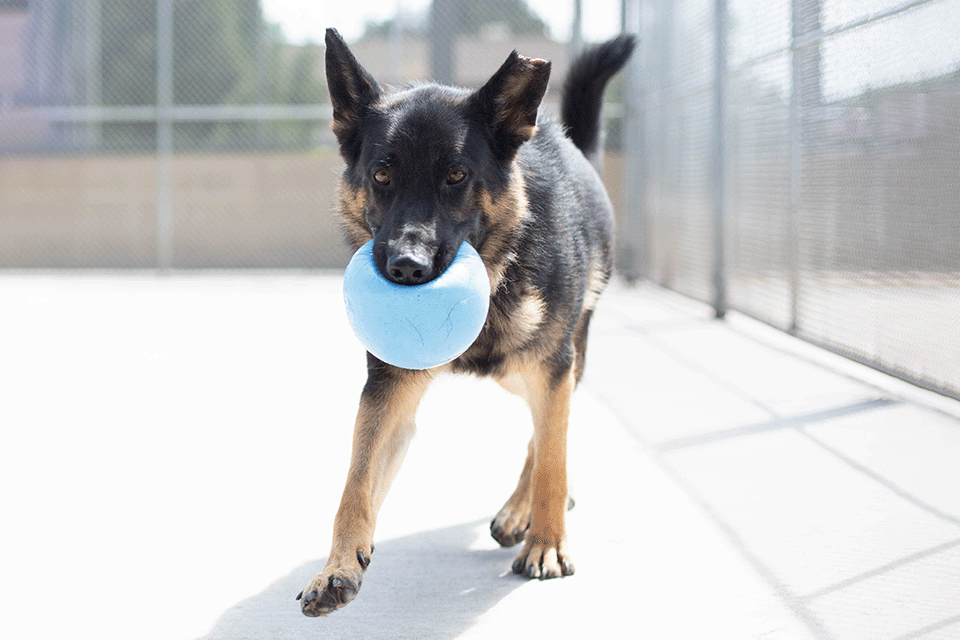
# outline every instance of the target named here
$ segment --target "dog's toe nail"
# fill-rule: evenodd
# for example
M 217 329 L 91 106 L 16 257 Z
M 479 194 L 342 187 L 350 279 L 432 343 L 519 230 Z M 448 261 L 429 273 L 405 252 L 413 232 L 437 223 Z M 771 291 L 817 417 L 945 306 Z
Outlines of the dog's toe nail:
M 521 558 L 517 558 L 513 563 L 512 567 L 512 571 L 516 574 L 522 574 L 524 569 L 524 562 Z
M 357 549 L 357 558 L 362 568 L 366 569 L 370 562 L 370 559 L 365 557 L 362 549 Z
M 301 592 L 299 592 L 295 599 L 299 601 L 302 597 L 303 596 L 303 592 L 301 589 Z
M 332 578 L 331 582 L 331 586 L 338 588 L 342 586 L 343 585 L 343 581 L 339 578 Z

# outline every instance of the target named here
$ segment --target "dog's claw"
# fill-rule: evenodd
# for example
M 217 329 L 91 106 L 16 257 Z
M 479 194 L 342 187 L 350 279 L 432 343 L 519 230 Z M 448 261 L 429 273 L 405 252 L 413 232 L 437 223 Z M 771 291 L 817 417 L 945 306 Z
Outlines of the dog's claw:
M 370 563 L 370 559 L 365 557 L 363 553 L 362 549 L 357 549 L 357 558 L 362 568 L 366 569 Z
M 301 590 L 296 597 L 295 600 L 300 601 L 303 595 L 303 591 Z

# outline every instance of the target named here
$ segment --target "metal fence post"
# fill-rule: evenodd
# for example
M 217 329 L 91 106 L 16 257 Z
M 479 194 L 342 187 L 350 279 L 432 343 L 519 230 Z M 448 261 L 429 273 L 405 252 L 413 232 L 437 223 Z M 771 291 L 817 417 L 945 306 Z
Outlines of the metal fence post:
M 582 0 L 573 0 L 573 15 L 570 38 L 568 45 L 569 56 L 571 60 L 577 55 L 582 48 L 583 44 L 582 21 Z
M 788 332 L 795 335 L 799 329 L 800 271 L 800 197 L 802 186 L 802 163 L 804 139 L 804 111 L 819 106 L 821 99 L 821 68 L 820 39 L 822 0 L 791 0 L 791 85 L 789 109 L 789 178 L 788 257 L 790 272 L 790 321 Z
M 172 191 L 172 154 L 173 150 L 172 129 L 173 79 L 173 0 L 157 0 L 157 97 L 156 120 L 157 169 L 156 218 L 156 239 L 157 265 L 160 270 L 167 270 L 172 266 L 173 240 Z
M 789 106 L 789 206 L 787 232 L 789 279 L 790 317 L 788 332 L 794 335 L 797 331 L 799 272 L 798 224 L 800 177 L 800 125 L 801 113 L 798 93 L 802 78 L 797 42 L 800 36 L 802 4 L 804 0 L 791 0 L 791 82 Z
M 724 240 L 727 203 L 726 166 L 727 161 L 725 128 L 726 108 L 727 29 L 727 0 L 714 0 L 715 40 L 714 97 L 712 160 L 713 165 L 711 175 L 714 243 L 713 283 L 714 291 L 713 307 L 716 318 L 724 318 L 727 308 L 727 297 L 725 267 L 725 244 Z
M 644 143 L 642 110 L 643 104 L 642 75 L 642 58 L 644 43 L 640 42 L 625 69 L 622 100 L 623 108 L 622 125 L 623 181 L 622 244 L 618 257 L 618 268 L 627 282 L 634 283 L 644 272 L 642 264 L 644 257 L 643 247 L 645 242 L 644 207 L 646 180 L 643 149 Z M 641 0 L 624 0 L 621 4 L 623 14 L 621 21 L 623 32 L 640 34 Z
M 83 19 L 83 85 L 84 91 L 83 102 L 84 106 L 92 106 L 101 104 L 101 77 L 99 71 L 99 67 L 102 54 L 101 47 L 102 13 L 101 0 L 90 0 L 80 5 L 84 12 Z M 85 125 L 86 137 L 85 143 L 90 147 L 96 148 L 100 145 L 102 124 L 95 120 L 91 120 Z

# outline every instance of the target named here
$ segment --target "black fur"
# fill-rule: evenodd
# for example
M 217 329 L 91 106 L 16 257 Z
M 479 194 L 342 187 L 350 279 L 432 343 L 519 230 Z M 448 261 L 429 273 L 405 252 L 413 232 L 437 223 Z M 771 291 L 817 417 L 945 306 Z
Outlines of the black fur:
M 568 135 L 577 147 L 588 157 L 599 150 L 601 135 L 600 119 L 603 91 L 604 87 L 614 74 L 626 64 L 635 46 L 635 38 L 631 35 L 622 35 L 602 45 L 588 50 L 574 61 L 564 84 L 561 111 L 561 117 Z

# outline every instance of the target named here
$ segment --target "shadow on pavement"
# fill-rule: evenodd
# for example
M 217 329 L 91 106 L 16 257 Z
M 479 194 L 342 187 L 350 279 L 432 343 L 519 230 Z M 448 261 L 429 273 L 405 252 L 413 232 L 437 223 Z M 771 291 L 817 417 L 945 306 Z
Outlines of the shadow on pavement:
M 325 558 L 309 562 L 272 584 L 261 593 L 226 610 L 203 640 L 276 640 L 313 637 L 375 640 L 400 638 L 441 639 L 455 638 L 469 628 L 475 620 L 527 581 L 510 573 L 509 568 L 517 549 L 469 549 L 479 534 L 485 536 L 487 521 L 483 520 L 379 542 L 358 597 L 346 607 L 324 618 L 305 618 L 294 598 L 303 587 L 325 564 Z

